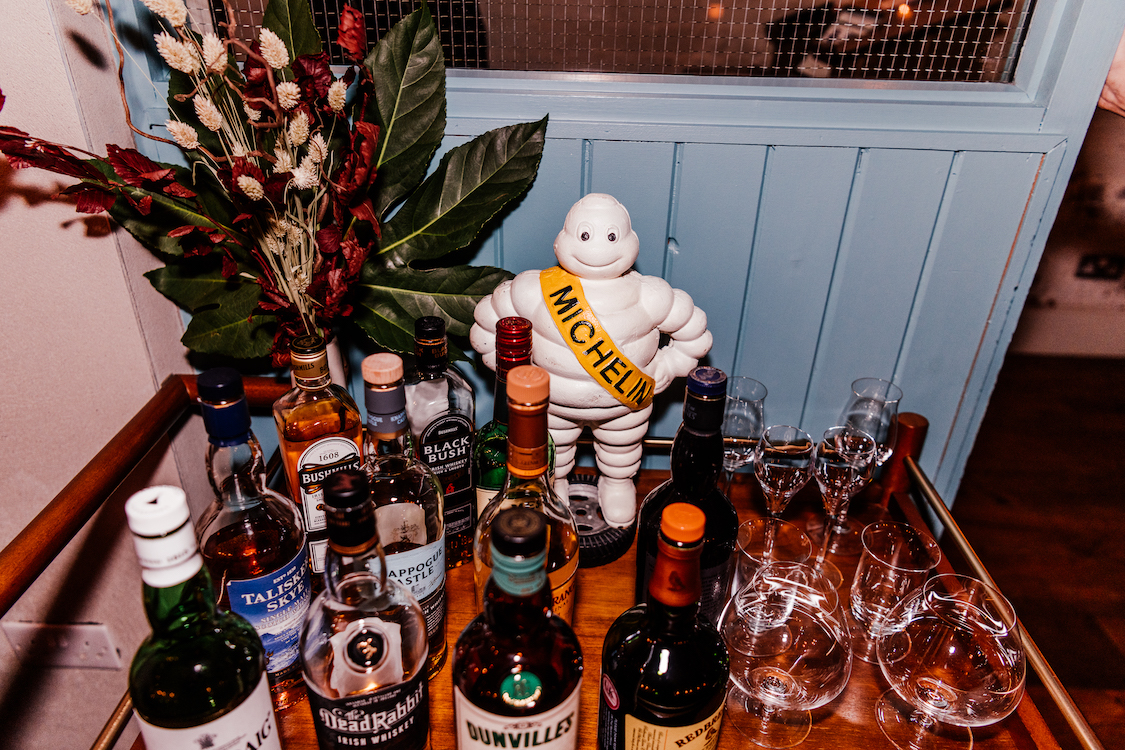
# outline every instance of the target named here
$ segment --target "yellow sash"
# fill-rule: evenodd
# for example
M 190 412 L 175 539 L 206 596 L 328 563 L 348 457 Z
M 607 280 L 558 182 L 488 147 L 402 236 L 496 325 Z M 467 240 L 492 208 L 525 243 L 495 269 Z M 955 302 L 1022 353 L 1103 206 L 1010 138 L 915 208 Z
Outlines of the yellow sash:
M 655 381 L 627 358 L 603 330 L 585 297 L 579 278 L 556 266 L 540 272 L 540 283 L 547 308 L 564 341 L 593 380 L 623 404 L 635 411 L 648 407 L 653 399 Z

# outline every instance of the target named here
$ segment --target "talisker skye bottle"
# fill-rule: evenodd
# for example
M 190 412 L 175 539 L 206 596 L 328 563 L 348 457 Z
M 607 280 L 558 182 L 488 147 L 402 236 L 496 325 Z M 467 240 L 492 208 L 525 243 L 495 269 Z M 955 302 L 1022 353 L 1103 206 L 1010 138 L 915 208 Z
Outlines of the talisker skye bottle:
M 699 508 L 685 503 L 672 503 L 663 510 L 654 569 L 650 578 L 648 602 L 637 605 L 619 616 L 606 634 L 603 648 L 598 727 L 598 750 L 654 750 L 674 747 L 678 750 L 713 750 L 717 745 L 729 673 L 729 655 L 715 627 L 699 614 L 700 588 L 700 557 L 704 543 L 705 516 Z
M 218 583 L 218 605 L 239 614 L 255 627 L 267 652 L 267 671 L 275 707 L 280 710 L 304 699 L 298 644 L 301 626 L 311 598 L 305 534 L 297 508 L 291 500 L 267 488 L 262 448 L 253 432 L 240 374 L 231 368 L 223 367 L 205 371 L 197 380 L 203 418 L 209 441 L 206 462 L 216 500 L 199 520 L 199 547 L 212 578 Z
M 475 419 L 475 399 L 470 384 L 457 369 L 449 364 L 445 321 L 435 315 L 417 319 L 415 326 L 415 364 L 406 374 L 407 413 L 416 453 L 438 476 L 444 496 L 444 517 L 446 540 L 446 565 L 451 569 L 472 560 L 473 529 L 476 513 L 471 465 Z
M 198 750 L 206 741 L 212 747 L 281 749 L 266 673 L 266 653 L 253 627 L 238 615 L 217 609 L 212 582 L 199 551 L 183 490 L 173 487 L 153 487 L 134 494 L 124 506 L 142 569 L 144 610 L 153 630 L 136 651 L 129 672 L 129 691 L 146 747 L 164 750 Z
M 301 635 L 302 664 L 319 747 L 323 750 L 363 747 L 387 750 L 419 750 L 428 744 L 427 628 L 418 602 L 404 585 L 388 576 L 365 472 L 346 470 L 333 475 L 325 484 L 325 503 L 329 548 L 326 556 L 325 589 L 311 604 Z
M 502 511 L 494 520 L 490 537 L 493 571 L 485 589 L 483 611 L 462 632 L 454 649 L 452 670 L 457 747 L 464 750 L 487 747 L 542 748 L 546 750 L 572 750 L 578 746 L 578 713 L 583 665 L 580 644 L 570 627 L 551 611 L 551 593 L 546 573 L 547 545 L 550 533 L 546 517 L 540 511 L 519 507 Z
M 723 440 L 721 429 L 725 404 L 726 374 L 713 367 L 700 366 L 693 369 L 688 375 L 682 423 L 674 438 L 670 459 L 671 478 L 652 490 L 643 501 L 638 512 L 636 555 L 635 602 L 649 601 L 649 581 L 656 562 L 661 513 L 673 502 L 686 502 L 699 508 L 706 515 L 706 529 L 700 561 L 702 580 L 701 613 L 713 624 L 717 624 L 727 597 L 733 573 L 732 563 L 739 523 L 737 513 L 731 502 L 717 486 L 723 463 Z

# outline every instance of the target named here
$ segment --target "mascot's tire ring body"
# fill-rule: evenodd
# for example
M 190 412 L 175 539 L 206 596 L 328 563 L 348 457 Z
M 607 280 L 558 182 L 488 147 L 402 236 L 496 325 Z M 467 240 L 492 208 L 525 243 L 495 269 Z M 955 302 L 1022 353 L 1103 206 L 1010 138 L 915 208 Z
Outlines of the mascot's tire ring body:
M 580 543 L 579 568 L 601 567 L 620 558 L 632 545 L 636 531 L 636 521 L 624 528 L 611 527 L 603 517 L 598 499 L 598 475 L 572 472 L 568 477 L 569 487 L 569 504 L 575 519 L 579 534 Z

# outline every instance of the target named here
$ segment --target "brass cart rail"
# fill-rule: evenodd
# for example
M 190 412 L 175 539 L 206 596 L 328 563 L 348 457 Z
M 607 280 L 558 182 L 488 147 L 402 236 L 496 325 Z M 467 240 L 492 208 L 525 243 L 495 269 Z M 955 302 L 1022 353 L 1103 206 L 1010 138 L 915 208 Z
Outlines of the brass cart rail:
M 0 552 L 0 616 L 7 612 L 124 480 L 158 440 L 171 429 L 196 402 L 195 377 L 175 375 L 166 379 L 158 391 L 63 490 Z M 948 539 L 954 544 L 976 576 L 989 583 L 993 581 L 915 459 L 920 453 L 927 421 L 918 414 L 904 414 L 899 416 L 905 437 L 888 472 L 886 496 L 910 483 L 942 523 Z M 1102 750 L 1102 745 L 1030 637 L 1020 625 L 1030 663 L 1085 749 Z M 248 403 L 253 407 L 267 408 L 290 387 L 288 383 L 265 378 L 248 377 L 244 379 Z M 131 703 L 127 691 L 93 746 L 97 750 L 108 750 L 116 742 L 131 716 Z M 671 442 L 664 437 L 646 440 L 646 448 L 665 451 Z

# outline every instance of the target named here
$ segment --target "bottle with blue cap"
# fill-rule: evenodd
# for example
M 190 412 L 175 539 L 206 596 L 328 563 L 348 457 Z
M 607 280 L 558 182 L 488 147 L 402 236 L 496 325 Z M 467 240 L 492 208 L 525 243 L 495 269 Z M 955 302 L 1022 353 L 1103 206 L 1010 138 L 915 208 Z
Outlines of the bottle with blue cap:
M 723 438 L 721 432 L 724 413 L 727 377 L 723 371 L 713 367 L 698 366 L 688 374 L 682 422 L 673 441 L 670 459 L 671 477 L 648 494 L 638 511 L 635 598 L 636 603 L 649 601 L 648 587 L 656 561 L 662 511 L 674 502 L 686 502 L 704 511 L 706 522 L 700 567 L 702 581 L 700 613 L 713 624 L 717 623 L 729 592 L 733 571 L 732 564 L 739 522 L 735 507 L 718 486 L 723 466 Z
M 229 366 L 207 370 L 198 377 L 197 385 L 205 427 L 209 438 L 206 462 L 215 500 L 198 521 L 198 541 L 203 558 L 217 586 L 218 605 L 247 619 L 258 632 L 267 651 L 267 670 L 274 703 L 279 710 L 304 699 L 299 650 L 300 629 L 312 595 L 305 534 L 296 505 L 290 499 L 267 488 L 263 451 L 253 432 L 240 374 Z
M 217 608 L 211 579 L 200 555 L 184 492 L 176 487 L 151 487 L 131 496 L 124 507 L 142 570 L 144 610 L 153 632 L 141 643 L 130 665 L 129 692 L 146 747 L 168 750 L 196 750 L 200 747 L 255 748 L 262 750 L 281 750 L 280 737 L 275 721 L 266 672 L 266 652 L 253 627 L 241 617 Z

